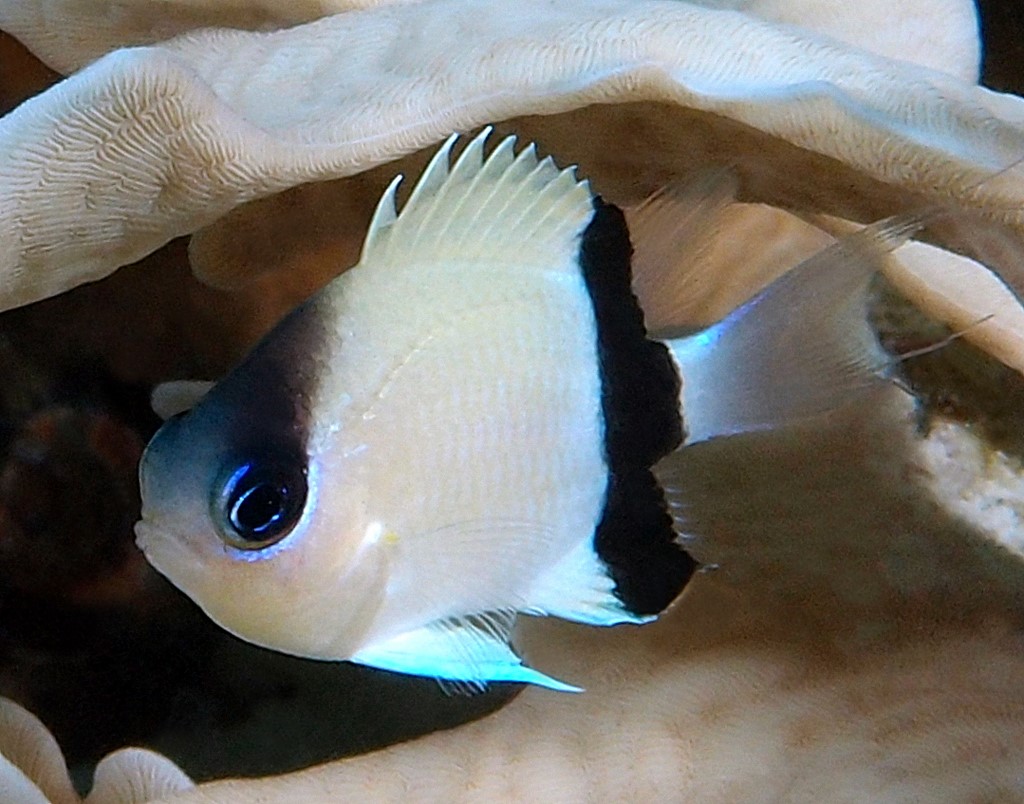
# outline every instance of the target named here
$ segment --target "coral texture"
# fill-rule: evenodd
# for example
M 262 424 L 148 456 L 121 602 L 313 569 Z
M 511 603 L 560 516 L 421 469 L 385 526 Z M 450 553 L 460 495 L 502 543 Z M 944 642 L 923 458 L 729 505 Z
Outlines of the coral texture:
M 913 302 L 1018 371 L 1024 371 L 1024 316 L 1012 291 L 1024 291 L 1019 241 L 1024 232 L 1024 101 L 976 86 L 979 52 L 973 7 L 966 1 L 849 4 L 825 0 L 690 3 L 661 0 L 502 3 L 480 0 L 362 3 L 97 3 L 0 0 L 0 26 L 69 78 L 0 117 L 0 306 L 13 308 L 101 277 L 185 234 L 196 275 L 221 288 L 290 288 L 265 298 L 257 320 L 269 323 L 298 296 L 352 264 L 377 194 L 396 171 L 418 171 L 427 148 L 451 132 L 495 122 L 581 169 L 609 199 L 626 205 L 690 170 L 723 163 L 735 166 L 744 202 L 725 239 L 702 255 L 722 276 L 694 321 L 737 302 L 794 254 L 825 235 L 800 228 L 782 206 L 834 232 L 890 214 L 945 208 L 922 242 L 896 253 L 888 275 Z M 532 688 L 486 719 L 369 754 L 278 777 L 190 784 L 165 762 L 122 753 L 100 765 L 91 801 L 213 802 L 358 800 L 998 800 L 1024 797 L 1019 749 L 1024 740 L 1024 569 L 1021 565 L 1021 465 L 963 422 L 918 409 L 896 388 L 778 439 L 757 434 L 700 445 L 659 470 L 680 497 L 680 526 L 708 570 L 657 624 L 604 630 L 526 619 L 517 638 L 527 658 L 588 689 L 575 697 Z M 13 801 L 75 801 L 57 747 L 30 715 L 5 703 L 0 731 L 0 797 Z M 233 322 L 251 336 L 252 321 Z

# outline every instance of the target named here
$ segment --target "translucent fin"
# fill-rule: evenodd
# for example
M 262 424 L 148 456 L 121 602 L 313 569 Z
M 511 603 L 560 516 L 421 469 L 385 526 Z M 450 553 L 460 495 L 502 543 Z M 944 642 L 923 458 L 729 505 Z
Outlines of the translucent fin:
M 181 380 L 162 383 L 156 386 L 151 393 L 150 402 L 152 409 L 161 419 L 166 420 L 177 414 L 190 410 L 213 387 L 214 383 L 207 381 L 199 381 Z
M 635 207 L 624 209 L 633 246 L 633 287 L 644 311 L 648 329 L 655 331 L 695 320 L 693 308 L 706 294 L 706 288 L 718 280 L 703 267 L 702 256 L 720 233 L 722 211 L 736 200 L 737 180 L 732 171 L 722 168 L 705 171 L 661 188 Z
M 491 682 L 515 682 L 532 684 L 559 691 L 578 692 L 579 688 L 559 681 L 523 665 L 508 643 L 511 622 L 500 615 L 480 615 L 456 620 L 442 621 L 405 633 L 359 651 L 350 661 L 399 673 L 432 677 L 449 682 L 458 682 L 470 689 L 481 689 Z
M 848 401 L 851 394 L 881 383 L 880 374 L 889 362 L 868 325 L 866 303 L 870 279 L 880 267 L 880 258 L 903 243 L 923 225 L 928 215 L 888 219 L 854 233 L 801 263 L 717 324 L 696 333 L 667 342 L 679 364 L 683 380 L 683 412 L 689 444 L 718 436 L 771 428 L 833 409 Z
M 539 160 L 532 145 L 514 155 L 515 137 L 505 138 L 485 160 L 484 147 L 492 128 L 487 128 L 467 145 L 453 167 L 448 164 L 457 137 L 450 137 L 432 158 L 402 210 L 395 214 L 396 179 L 384 194 L 374 214 L 364 245 L 360 264 L 401 259 L 452 261 L 486 258 L 489 264 L 534 264 L 549 268 L 558 268 L 557 254 L 576 252 L 576 240 L 593 214 L 592 195 L 587 183 L 576 180 L 574 168 L 559 170 L 550 159 Z M 575 267 L 563 260 L 566 271 Z

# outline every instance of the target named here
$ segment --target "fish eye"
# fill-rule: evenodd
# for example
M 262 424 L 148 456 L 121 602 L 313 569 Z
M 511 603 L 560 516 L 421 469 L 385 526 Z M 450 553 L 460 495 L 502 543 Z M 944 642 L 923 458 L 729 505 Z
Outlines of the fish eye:
M 306 469 L 301 464 L 275 455 L 236 462 L 225 474 L 227 479 L 220 483 L 213 502 L 214 520 L 222 538 L 227 544 L 243 550 L 257 550 L 278 542 L 291 532 L 301 517 L 307 494 Z

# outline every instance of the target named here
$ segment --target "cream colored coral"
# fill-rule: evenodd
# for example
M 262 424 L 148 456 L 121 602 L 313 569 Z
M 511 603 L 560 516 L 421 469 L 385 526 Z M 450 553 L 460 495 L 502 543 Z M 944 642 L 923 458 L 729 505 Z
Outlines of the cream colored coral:
M 140 804 L 185 790 L 193 786 L 187 776 L 169 760 L 152 752 L 139 749 L 123 749 L 104 758 L 96 768 L 92 789 L 83 801 L 72 786 L 62 754 L 55 740 L 38 719 L 13 702 L 0 698 L 0 800 L 8 804 Z
M 247 230 L 245 203 L 306 182 L 349 176 L 431 144 L 452 131 L 502 119 L 568 161 L 578 161 L 600 190 L 618 202 L 634 201 L 659 183 L 710 161 L 738 162 L 749 196 L 863 220 L 934 200 L 952 200 L 1021 235 L 1021 170 L 1012 166 L 1024 153 L 1024 103 L 981 90 L 948 74 L 874 56 L 801 28 L 770 24 L 749 14 L 676 2 L 601 0 L 568 6 L 531 0 L 513 5 L 475 0 L 426 0 L 342 13 L 292 28 L 265 33 L 210 31 L 143 48 L 114 52 L 0 120 L 0 265 L 7 305 L 24 303 L 98 277 L 155 249 L 169 239 L 216 223 L 222 243 Z M 962 76 L 976 69 L 977 49 L 963 45 L 969 3 L 936 6 L 934 36 L 950 45 L 952 70 Z M 228 285 L 253 266 L 234 262 L 209 231 L 192 253 L 202 276 Z M 124 42 L 137 41 L 138 6 L 117 5 L 106 19 L 109 36 L 124 22 Z M 25 24 L 22 35 L 45 51 L 51 26 Z M 0 6 L 12 26 L 18 12 L 61 7 L 8 1 Z M 274 244 L 276 209 L 272 203 L 255 211 Z M 999 265 L 1016 288 L 1023 284 L 1011 265 Z M 850 36 L 868 42 L 870 32 L 844 25 Z M 786 18 L 779 7 L 759 6 L 763 14 Z M 278 19 L 265 7 L 249 20 Z
M 67 74 L 118 47 L 156 43 L 188 31 L 206 27 L 230 27 L 251 30 L 267 30 L 289 26 L 346 11 L 390 5 L 416 0 L 183 0 L 155 11 L 152 0 L 121 0 L 117 2 L 86 0 L 37 0 L 33 2 L 8 3 L 0 6 L 0 27 L 32 45 L 41 60 Z M 713 8 L 737 10 L 763 19 L 803 27 L 868 49 L 881 55 L 903 59 L 952 73 L 971 81 L 976 80 L 980 53 L 973 4 L 961 0 L 903 3 L 896 10 L 889 2 L 830 3 L 819 0 L 703 0 L 697 4 Z
M 714 10 L 683 2 L 504 3 L 434 0 L 350 12 L 281 32 L 206 32 L 155 45 L 162 36 L 211 21 L 267 30 L 321 14 L 321 5 L 181 4 L 166 18 L 145 3 L 71 5 L 2 1 L 0 27 L 13 25 L 11 13 L 52 10 L 19 33 L 53 61 L 70 69 L 119 44 L 154 43 L 151 47 L 113 53 L 0 122 L 0 268 L 8 306 L 63 290 L 141 256 L 175 235 L 192 233 L 196 266 L 207 278 L 229 285 L 264 261 L 295 268 L 287 229 L 312 214 L 329 234 L 304 245 L 325 273 L 345 267 L 379 187 L 396 166 L 276 195 L 305 182 L 348 176 L 424 148 L 451 131 L 497 120 L 572 162 L 614 201 L 629 202 L 688 169 L 722 161 L 737 163 L 748 198 L 864 220 L 942 200 L 980 213 L 979 227 L 1015 242 L 1024 230 L 1022 170 L 1014 165 L 1024 154 L 1024 101 L 972 87 L 978 52 L 969 2 L 901 4 L 895 20 L 888 4 L 728 3 L 751 12 Z M 362 757 L 277 778 L 211 783 L 172 798 L 184 802 L 363 800 L 1011 800 L 1023 797 L 1019 751 L 1024 739 L 1021 573 L 1018 558 L 991 538 L 989 523 L 1010 521 L 1016 508 L 986 484 L 1016 470 L 980 450 L 974 464 L 992 469 L 963 477 L 959 458 L 973 443 L 961 429 L 919 437 L 906 398 L 892 389 L 871 404 L 836 414 L 827 427 L 798 430 L 788 444 L 745 436 L 745 460 L 736 460 L 735 442 L 703 445 L 663 470 L 665 479 L 691 495 L 683 523 L 694 552 L 712 567 L 658 624 L 605 630 L 527 620 L 519 638 L 530 660 L 589 689 L 579 697 L 528 689 L 507 708 L 479 722 Z M 911 291 L 928 310 L 940 307 L 929 295 L 957 295 L 959 324 L 991 314 L 994 297 L 943 291 L 929 278 Z M 1024 367 L 1017 318 L 988 347 L 1013 366 Z M 938 72 L 872 55 L 792 25 L 803 22 L 887 55 L 928 61 Z M 918 247 L 928 263 L 939 255 L 979 277 L 978 266 Z M 34 795 L 20 769 L 7 789 Z M 79 10 L 63 28 L 53 11 Z M 999 262 L 1019 290 L 1011 260 Z M 924 55 L 901 45 L 925 41 Z M 1005 293 L 997 304 L 1018 311 Z M 401 164 L 412 172 L 422 154 Z
M 392 4 L 404 0 L 183 0 L 158 5 L 151 0 L 108 1 L 80 0 L 36 0 L 32 2 L 9 2 L 0 6 L 0 28 L 31 44 L 38 57 L 55 69 L 66 74 L 82 68 L 92 61 L 119 47 L 153 44 L 186 32 L 209 27 L 220 27 L 250 30 L 272 30 L 355 9 Z

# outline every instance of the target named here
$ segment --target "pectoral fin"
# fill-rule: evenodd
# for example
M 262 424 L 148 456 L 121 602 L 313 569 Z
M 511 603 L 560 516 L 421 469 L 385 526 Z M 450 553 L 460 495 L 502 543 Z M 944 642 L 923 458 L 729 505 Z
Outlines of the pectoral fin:
M 192 380 L 165 381 L 152 390 L 150 403 L 153 410 L 161 419 L 166 420 L 177 414 L 190 410 L 213 387 L 214 383 L 208 381 Z
M 483 689 L 488 683 L 501 681 L 533 684 L 559 691 L 580 692 L 580 688 L 558 681 L 524 665 L 508 644 L 506 624 L 512 621 L 500 615 L 482 616 L 434 623 L 425 627 L 404 633 L 361 650 L 350 658 L 354 662 L 394 672 L 432 677 L 444 681 L 459 682 L 472 689 Z
M 439 680 L 460 682 L 472 689 L 482 689 L 491 681 L 513 681 L 523 684 L 534 684 L 563 692 L 583 692 L 581 688 L 557 680 L 525 666 L 509 645 L 506 624 L 513 621 L 498 615 L 439 622 L 394 637 L 358 651 L 349 659 L 357 664 L 418 676 L 429 676 Z

